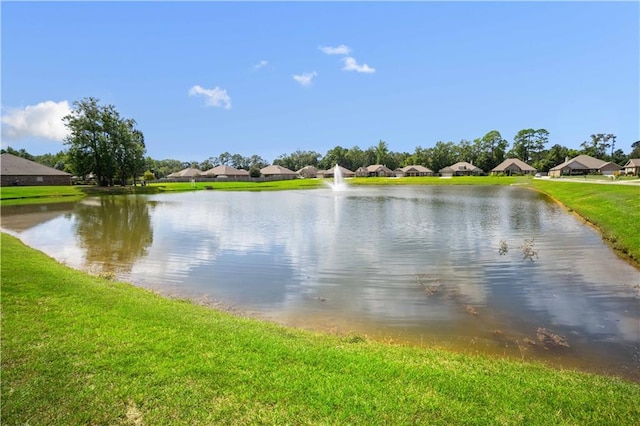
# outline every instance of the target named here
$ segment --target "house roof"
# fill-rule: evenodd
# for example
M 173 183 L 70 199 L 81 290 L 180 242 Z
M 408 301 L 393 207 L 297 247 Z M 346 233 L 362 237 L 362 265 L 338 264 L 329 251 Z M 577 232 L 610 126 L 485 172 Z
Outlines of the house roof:
M 177 172 L 172 173 L 167 176 L 168 177 L 194 177 L 202 175 L 203 172 L 201 170 L 194 168 L 187 168 Z
M 399 169 L 404 173 L 411 172 L 409 171 L 413 170 L 420 173 L 433 173 L 433 171 L 421 165 L 409 165 L 411 166 L 406 166 Z
M 602 160 L 583 154 L 566 161 L 550 169 L 551 171 L 556 170 L 561 170 L 566 168 L 577 169 L 592 169 L 596 170 L 601 168 L 606 163 Z
M 378 172 L 382 171 L 388 173 L 393 173 L 393 171 L 385 166 L 377 164 L 378 165 L 370 165 L 366 168 L 368 172 Z
M 318 169 L 311 165 L 308 165 L 298 170 L 296 173 L 300 174 L 301 173 L 311 173 L 311 174 L 319 172 L 318 171 Z
M 444 168 L 439 171 L 441 172 L 445 171 L 447 172 L 450 170 L 444 170 L 446 169 L 450 169 L 455 172 L 462 171 L 482 172 L 483 171 L 479 168 L 467 162 L 462 161 L 464 162 L 458 162 L 450 166 Z
M 260 170 L 261 174 L 265 175 L 297 175 L 297 173 L 285 167 L 278 165 L 270 165 L 266 167 L 265 167 Z
M 5 153 L 0 155 L 0 174 L 8 176 L 72 176 L 69 173 L 46 166 L 30 160 L 7 153 Z
M 612 162 L 605 162 L 600 168 L 602 171 L 603 169 L 610 170 L 618 170 L 622 169 L 622 167 L 616 163 Z
M 638 158 L 634 159 L 629 159 L 625 165 L 623 166 L 626 167 L 640 167 L 640 159 Z
M 219 175 L 228 176 L 249 176 L 249 172 L 243 169 L 237 169 L 231 166 L 225 165 L 220 165 L 203 172 L 203 175 L 210 176 L 221 176 Z
M 354 172 L 344 167 L 340 166 L 338 166 L 338 167 L 342 173 L 343 176 L 354 176 L 355 174 Z
M 522 171 L 531 171 L 535 172 L 536 169 L 519 159 L 515 158 L 508 158 L 491 170 L 495 172 L 506 171 L 510 166 L 514 165 Z

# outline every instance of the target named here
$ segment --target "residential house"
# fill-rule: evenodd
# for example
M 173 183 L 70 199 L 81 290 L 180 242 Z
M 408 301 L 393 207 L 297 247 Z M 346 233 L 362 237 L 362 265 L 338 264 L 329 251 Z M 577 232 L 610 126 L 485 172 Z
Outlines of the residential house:
M 195 168 L 187 168 L 180 171 L 169 174 L 167 178 L 179 180 L 187 180 L 195 178 L 200 176 L 204 173 L 200 170 Z
M 321 178 L 333 178 L 335 173 L 335 167 L 325 170 L 320 170 L 317 172 L 317 176 Z M 351 178 L 356 176 L 356 174 L 352 171 L 341 166 L 338 166 L 338 168 L 341 172 L 343 177 L 346 178 Z
M 428 176 L 433 176 L 433 171 L 421 165 L 411 165 L 400 168 L 396 170 L 396 176 L 401 177 L 409 177 Z
M 531 174 L 535 174 L 537 170 L 531 166 L 517 158 L 510 158 L 505 160 L 497 166 L 491 170 L 491 174 L 501 174 L 510 175 L 514 174 L 519 175 Z
M 71 185 L 72 174 L 67 173 L 9 153 L 0 154 L 0 168 L 1 186 L 56 186 Z
M 440 175 L 443 177 L 460 176 L 479 175 L 484 173 L 483 170 L 467 162 L 459 162 L 452 165 L 439 170 Z
M 617 171 L 621 170 L 622 167 L 612 162 L 608 162 L 586 155 L 580 155 L 571 159 L 567 159 L 562 163 L 550 169 L 549 176 L 554 177 L 558 177 L 564 175 L 584 175 L 593 174 L 612 175 Z
M 366 167 L 361 167 L 356 170 L 355 175 L 359 177 L 395 177 L 395 172 L 387 167 L 383 165 L 371 165 Z
M 639 176 L 640 174 L 640 159 L 631 159 L 627 161 L 627 163 L 623 166 L 624 168 L 624 173 L 627 175 L 632 175 Z
M 318 170 L 313 166 L 309 165 L 302 168 L 296 172 L 300 177 L 305 178 L 314 178 L 318 175 Z
M 278 165 L 271 165 L 261 169 L 260 171 L 263 176 L 272 180 L 277 180 L 294 179 L 298 177 L 297 173 L 285 167 Z
M 249 180 L 250 176 L 249 172 L 243 169 L 237 169 L 231 166 L 225 165 L 219 165 L 208 170 L 202 173 L 203 176 L 210 177 L 234 180 Z

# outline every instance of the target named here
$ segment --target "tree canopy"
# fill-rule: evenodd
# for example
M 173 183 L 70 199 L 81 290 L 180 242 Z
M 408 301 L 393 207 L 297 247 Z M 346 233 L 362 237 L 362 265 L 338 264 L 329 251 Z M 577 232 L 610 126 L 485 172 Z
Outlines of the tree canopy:
M 70 133 L 65 139 L 65 144 L 69 146 L 68 159 L 72 172 L 77 175 L 83 176 L 93 173 L 98 183 L 102 186 L 113 185 L 116 178 L 124 185 L 128 178 L 135 179 L 144 172 L 145 162 L 144 156 L 146 151 L 143 133 L 137 129 L 135 120 L 122 118 L 113 105 L 100 105 L 98 99 L 91 97 L 74 102 L 72 112 L 62 119 Z

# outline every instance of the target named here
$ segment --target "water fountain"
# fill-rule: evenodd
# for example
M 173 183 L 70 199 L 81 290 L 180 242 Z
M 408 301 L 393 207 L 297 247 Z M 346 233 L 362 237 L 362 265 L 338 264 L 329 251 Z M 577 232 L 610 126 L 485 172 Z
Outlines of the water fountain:
M 344 180 L 344 177 L 340 168 L 337 164 L 336 164 L 333 170 L 334 170 L 334 180 L 333 184 L 329 184 L 333 190 L 334 191 L 343 191 L 347 189 L 347 186 Z

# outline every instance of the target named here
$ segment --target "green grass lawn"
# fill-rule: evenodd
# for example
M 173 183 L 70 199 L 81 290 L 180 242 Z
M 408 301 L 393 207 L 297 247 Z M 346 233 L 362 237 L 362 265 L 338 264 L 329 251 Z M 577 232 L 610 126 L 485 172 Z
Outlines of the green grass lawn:
M 540 365 L 371 342 L 359 336 L 336 336 L 316 334 L 231 315 L 184 301 L 167 299 L 138 288 L 74 271 L 4 234 L 1 238 L 2 310 L 1 404 L 0 424 L 146 424 L 150 425 L 191 424 L 506 424 L 633 425 L 640 417 L 640 385 L 609 377 L 549 369 Z
M 603 238 L 609 242 L 614 248 L 630 258 L 635 264 L 640 264 L 640 186 L 634 185 L 611 185 L 592 183 L 559 182 L 554 180 L 533 180 L 532 187 L 549 195 L 560 202 L 569 209 L 574 211 L 601 231 Z

